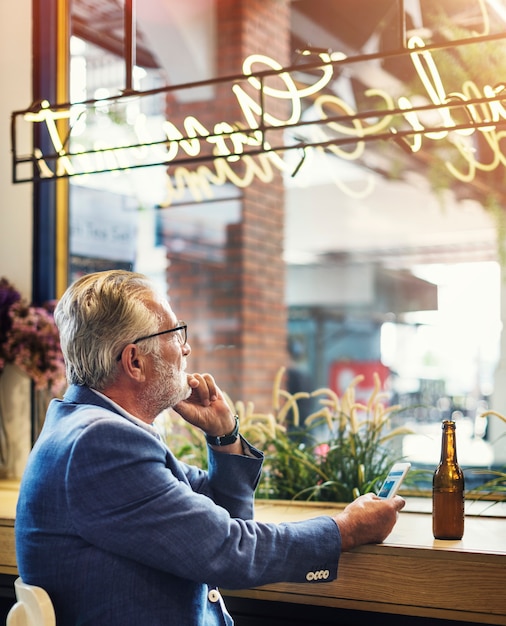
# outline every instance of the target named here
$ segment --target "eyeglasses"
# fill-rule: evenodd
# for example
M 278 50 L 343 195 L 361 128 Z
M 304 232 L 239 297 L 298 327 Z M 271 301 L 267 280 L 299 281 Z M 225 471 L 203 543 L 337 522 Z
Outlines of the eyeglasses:
M 185 345 L 187 342 L 187 324 L 181 321 L 179 321 L 177 326 L 174 328 L 162 331 L 145 336 L 140 337 L 130 343 L 136 344 L 141 341 L 174 332 L 181 345 Z M 115 360 L 120 361 L 121 359 L 121 352 Z

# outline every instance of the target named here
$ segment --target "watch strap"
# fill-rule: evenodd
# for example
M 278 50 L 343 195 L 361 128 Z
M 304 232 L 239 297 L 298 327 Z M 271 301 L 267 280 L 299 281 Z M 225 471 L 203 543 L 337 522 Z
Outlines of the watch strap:
M 236 442 L 238 437 L 239 429 L 239 419 L 238 415 L 234 415 L 235 422 L 235 426 L 231 433 L 221 436 L 212 436 L 207 434 L 205 435 L 207 443 L 211 445 L 218 446 L 224 446 L 229 445 Z

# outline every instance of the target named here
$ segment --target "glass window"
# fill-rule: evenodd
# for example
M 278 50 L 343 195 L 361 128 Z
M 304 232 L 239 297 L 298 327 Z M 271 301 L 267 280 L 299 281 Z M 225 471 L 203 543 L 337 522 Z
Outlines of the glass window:
M 502 105 L 462 104 L 502 93 L 497 81 L 503 61 L 505 8 L 501 2 L 434 0 L 304 0 L 284 2 L 266 0 L 257 13 L 234 11 L 234 3 L 145 0 L 137 5 L 133 89 L 150 95 L 125 94 L 124 21 L 121 3 L 72 0 L 71 101 L 99 100 L 94 107 L 76 108 L 71 135 L 72 150 L 89 154 L 80 161 L 107 172 L 70 178 L 70 278 L 98 268 L 127 267 L 149 274 L 163 286 L 178 316 L 188 321 L 194 370 L 212 369 L 234 400 L 253 401 L 259 410 L 269 411 L 273 378 L 282 365 L 300 372 L 310 387 L 328 386 L 340 393 L 348 377 L 363 373 L 362 395 L 372 388 L 371 371 L 378 372 L 393 401 L 409 408 L 402 419 L 417 432 L 404 440 L 404 453 L 420 466 L 433 466 L 439 454 L 440 418 L 451 416 L 459 421 L 461 463 L 488 466 L 505 462 L 490 435 L 496 427 L 477 416 L 491 405 L 500 355 L 500 228 L 493 213 L 502 200 L 503 166 L 499 135 L 485 127 L 469 130 L 469 125 L 504 116 Z M 262 87 L 240 75 L 263 70 Z M 127 153 L 106 151 L 110 146 L 136 146 Z M 470 37 L 481 37 L 480 43 L 451 44 Z M 134 160 L 138 166 L 123 170 L 121 164 Z M 258 127 L 266 131 L 259 145 Z

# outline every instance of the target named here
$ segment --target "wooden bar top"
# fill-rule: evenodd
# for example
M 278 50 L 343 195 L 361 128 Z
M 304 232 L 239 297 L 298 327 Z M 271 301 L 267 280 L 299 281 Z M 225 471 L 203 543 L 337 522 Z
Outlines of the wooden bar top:
M 0 574 L 10 574 L 17 575 L 17 571 L 15 554 L 14 525 L 16 505 L 18 497 L 19 485 L 19 481 L 11 480 L 0 480 Z
M 506 520 L 503 503 L 477 502 L 466 502 L 465 534 L 461 541 L 434 540 L 432 533 L 432 518 L 428 512 L 414 512 L 420 509 L 430 509 L 431 498 L 408 499 L 406 507 L 401 513 L 393 531 L 384 543 L 362 546 L 341 556 L 337 580 L 328 583 L 310 584 L 276 584 L 243 591 L 226 591 L 226 595 L 265 600 L 272 600 L 374 612 L 418 616 L 506 626 Z M 291 502 L 256 501 L 256 520 L 264 522 L 277 522 L 301 520 L 317 515 L 334 513 L 344 505 Z
M 502 515 L 504 508 L 503 503 L 477 502 L 466 502 L 465 532 L 463 538 L 457 541 L 441 540 L 434 539 L 432 533 L 432 518 L 429 513 L 419 509 L 432 502 L 430 498 L 425 499 L 417 498 L 415 503 L 408 500 L 406 507 L 400 514 L 398 521 L 392 532 L 383 544 L 373 544 L 357 548 L 354 552 L 381 554 L 391 552 L 394 547 L 396 551 L 409 550 L 451 551 L 463 554 L 495 554 L 506 557 L 506 517 Z M 302 520 L 321 515 L 333 515 L 344 508 L 345 504 L 257 500 L 255 504 L 255 520 L 263 522 L 281 522 Z M 470 512 L 474 507 L 475 513 Z
M 289 584 L 283 583 L 239 591 L 225 591 L 224 595 L 376 612 L 437 618 L 506 626 L 506 503 L 466 502 L 465 536 L 459 541 L 435 540 L 432 535 L 430 508 L 430 498 L 407 498 L 407 506 L 400 514 L 394 530 L 384 543 L 362 546 L 341 556 L 338 579 L 329 583 L 309 584 Z M 15 481 L 0 481 L 0 573 L 17 575 L 14 539 L 14 522 L 19 483 Z M 282 522 L 302 520 L 319 515 L 333 514 L 345 506 L 338 504 L 256 500 L 254 517 L 261 522 Z

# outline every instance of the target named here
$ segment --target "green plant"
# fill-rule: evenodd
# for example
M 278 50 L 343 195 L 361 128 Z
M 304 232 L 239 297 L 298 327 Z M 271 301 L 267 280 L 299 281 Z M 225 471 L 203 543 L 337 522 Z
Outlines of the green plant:
M 377 491 L 391 464 L 399 458 L 390 444 L 396 437 L 411 432 L 404 428 L 391 429 L 390 424 L 391 415 L 401 410 L 399 405 L 385 406 L 385 394 L 381 393 L 379 376 L 374 374 L 375 387 L 366 405 L 355 401 L 355 386 L 364 378 L 360 375 L 353 380 L 341 398 L 331 389 L 321 387 L 309 395 L 319 399 L 320 408 L 308 417 L 302 426 L 295 430 L 284 429 L 267 447 L 264 477 L 259 490 L 259 496 L 265 497 L 347 502 L 364 493 Z M 284 405 L 274 404 L 283 419 L 292 411 L 294 424 L 298 426 L 297 401 L 303 394 L 292 395 L 278 387 L 278 396 L 285 399 Z M 280 375 L 276 381 L 279 386 Z
M 471 497 L 476 499 L 480 499 L 484 498 L 497 501 L 506 499 L 506 471 L 497 469 L 498 470 L 486 469 L 487 470 L 475 469 L 474 473 L 493 477 L 472 491 L 468 493 L 466 497 Z M 506 423 L 506 417 L 494 410 L 488 410 L 481 414 L 482 418 L 491 417 L 495 417 Z

